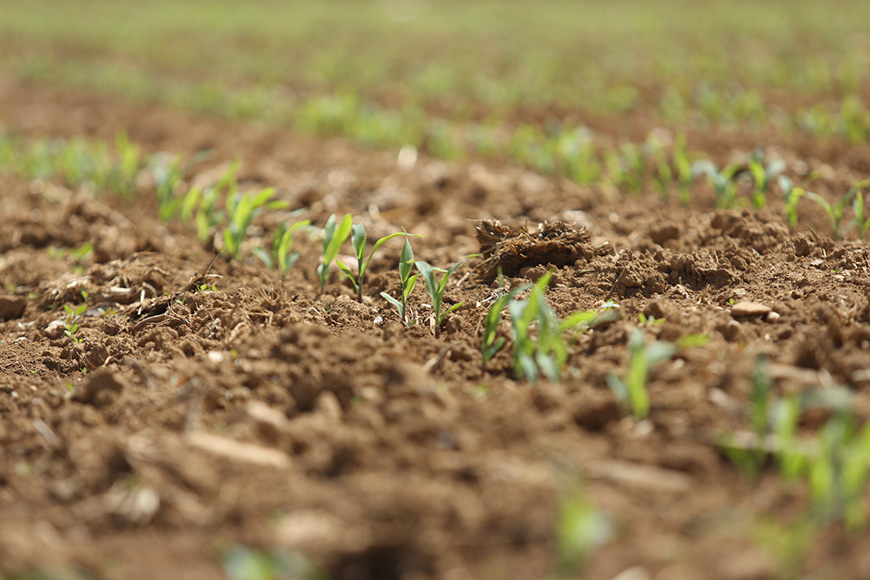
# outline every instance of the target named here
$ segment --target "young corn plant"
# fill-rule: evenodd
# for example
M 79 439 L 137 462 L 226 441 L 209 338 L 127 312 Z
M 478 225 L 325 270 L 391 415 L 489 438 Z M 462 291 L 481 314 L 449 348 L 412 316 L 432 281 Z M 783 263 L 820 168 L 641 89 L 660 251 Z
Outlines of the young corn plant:
M 378 249 L 386 242 L 393 238 L 402 236 L 406 237 L 416 235 L 405 232 L 397 232 L 381 238 L 375 242 L 367 258 L 365 258 L 365 252 L 367 240 L 364 224 L 354 224 L 352 228 L 351 240 L 357 262 L 357 267 L 356 274 L 347 266 L 339 260 L 336 263 L 339 268 L 347 277 L 351 282 L 357 294 L 357 299 L 361 304 L 363 301 L 363 285 L 366 272 L 370 263 Z
M 762 150 L 757 150 L 753 154 L 748 164 L 748 171 L 753 178 L 754 190 L 752 197 L 753 206 L 758 209 L 766 207 L 766 195 L 768 191 L 772 180 L 780 174 L 786 169 L 786 164 L 781 160 L 774 160 L 767 164 L 764 163 L 764 154 Z
M 685 135 L 679 135 L 676 139 L 673 157 L 673 160 L 677 175 L 678 193 L 679 200 L 682 205 L 688 207 L 690 200 L 690 190 L 694 177 L 691 160 L 687 148 L 687 141 Z
M 550 380 L 556 382 L 560 379 L 562 370 L 567 361 L 568 352 L 560 331 L 558 318 L 546 302 L 544 293 L 552 273 L 548 272 L 537 281 L 527 300 L 513 300 L 508 307 L 512 322 L 511 335 L 513 342 L 513 353 L 515 373 L 520 378 L 525 378 L 533 385 L 541 372 Z M 537 326 L 537 334 L 532 333 Z
M 80 136 L 64 143 L 59 152 L 56 161 L 54 173 L 60 175 L 69 187 L 76 188 L 91 180 L 98 191 L 102 186 L 98 175 L 102 173 L 98 165 L 107 165 L 107 154 L 103 157 L 96 154 L 91 145 Z
M 345 214 L 340 224 L 336 225 L 336 217 L 333 213 L 328 219 L 323 230 L 324 234 L 321 263 L 317 267 L 316 271 L 319 287 L 319 293 L 322 294 L 328 282 L 330 266 L 337 256 L 341 247 L 351 232 L 352 224 L 352 218 L 350 214 Z
M 508 291 L 501 291 L 496 299 L 489 308 L 483 323 L 483 330 L 481 350 L 483 356 L 481 370 L 485 371 L 487 365 L 492 358 L 499 352 L 506 342 L 506 338 L 497 334 L 499 323 L 501 322 L 504 308 L 520 293 L 530 288 L 532 286 L 528 284 L 516 287 Z
M 289 206 L 289 202 L 281 200 L 275 201 L 270 201 L 275 192 L 274 188 L 267 188 L 258 192 L 242 194 L 238 192 L 226 199 L 226 208 L 229 218 L 228 223 L 223 232 L 223 239 L 225 248 L 232 258 L 237 261 L 241 259 L 241 247 L 254 217 L 268 209 L 285 209 Z
M 854 215 L 853 221 L 857 231 L 858 238 L 862 239 L 865 233 L 870 227 L 870 217 L 865 218 L 865 211 L 863 189 L 870 187 L 870 179 L 857 182 L 852 187 L 855 191 L 855 196 L 853 200 L 852 207 Z
M 768 362 L 766 357 L 758 357 L 755 361 L 751 382 L 751 387 L 749 397 L 749 424 L 751 432 L 757 441 L 763 441 L 767 435 L 772 412 L 771 395 L 773 383 L 768 371 Z M 744 446 L 736 443 L 733 433 L 725 435 L 720 445 L 726 455 L 738 468 L 745 475 L 752 478 L 756 478 L 760 472 L 766 458 L 767 452 L 763 445 Z M 781 430 L 785 431 L 784 421 Z
M 825 198 L 818 194 L 810 192 L 806 192 L 806 197 L 821 206 L 827 215 L 829 219 L 835 239 L 843 239 L 842 221 L 846 210 L 850 203 L 857 195 L 858 191 L 852 188 L 834 204 L 828 202 Z
M 716 201 L 716 207 L 719 209 L 729 209 L 735 206 L 737 200 L 738 184 L 735 178 L 740 170 L 739 164 L 732 164 L 727 166 L 720 171 L 712 161 L 706 160 L 702 160 L 694 163 L 692 167 L 692 176 L 706 175 L 713 188 Z
M 607 375 L 607 383 L 626 407 L 631 410 L 636 419 L 644 419 L 649 415 L 650 403 L 647 385 L 652 368 L 661 362 L 669 359 L 676 352 L 676 347 L 672 344 L 661 341 L 657 341 L 650 344 L 646 344 L 645 333 L 641 330 L 636 328 L 631 332 L 628 342 L 630 356 L 628 372 L 623 379 L 612 374 Z
M 185 196 L 181 204 L 181 218 L 184 222 L 194 217 L 198 238 L 203 245 L 212 238 L 215 230 L 226 218 L 225 212 L 219 210 L 217 203 L 222 195 L 229 199 L 236 195 L 238 191 L 238 185 L 236 175 L 240 165 L 240 161 L 236 159 L 221 176 L 215 185 L 202 190 L 196 187 L 191 188 Z
M 275 231 L 270 252 L 261 247 L 256 247 L 252 249 L 253 253 L 270 269 L 275 266 L 283 278 L 287 272 L 298 260 L 301 252 L 292 250 L 293 238 L 294 233 L 299 230 L 310 226 L 310 220 L 303 220 L 289 225 L 283 222 Z
M 870 422 L 860 428 L 852 406 L 852 394 L 842 389 L 828 389 L 781 397 L 774 396 L 772 381 L 767 370 L 766 358 L 756 359 L 749 402 L 749 424 L 752 436 L 748 443 L 739 444 L 732 433 L 724 437 L 721 444 L 723 450 L 741 471 L 752 477 L 757 477 L 768 458 L 772 458 L 780 473 L 788 481 L 804 481 L 809 490 L 817 522 L 832 519 L 842 520 L 848 530 L 855 531 L 863 528 L 867 525 L 866 492 L 870 478 Z M 824 407 L 834 410 L 833 414 L 819 431 L 812 435 L 799 437 L 798 429 L 802 412 L 814 407 Z
M 807 193 L 805 189 L 794 184 L 791 179 L 781 174 L 777 179 L 779 186 L 783 193 L 785 200 L 785 211 L 789 228 L 793 230 L 797 225 L 799 218 L 797 208 L 799 200 Z
M 406 238 L 400 255 L 399 266 L 398 266 L 402 288 L 401 296 L 398 300 L 382 291 L 380 295 L 397 309 L 399 317 L 402 323 L 409 326 L 411 323 L 407 316 L 407 301 L 414 289 L 419 274 L 411 275 L 414 264 L 414 256 L 412 248 L 408 239 Z
M 565 338 L 566 331 L 576 327 L 589 328 L 597 318 L 596 312 L 582 310 L 561 321 L 546 301 L 545 292 L 552 274 L 551 270 L 540 278 L 533 287 L 528 298 L 524 300 L 512 300 L 507 307 L 512 321 L 511 334 L 513 345 L 514 371 L 517 377 L 526 379 L 533 384 L 541 373 L 551 381 L 556 382 L 560 379 L 568 358 L 568 344 Z
M 673 172 L 669 163 L 665 150 L 660 141 L 655 134 L 650 134 L 644 147 L 644 152 L 647 157 L 651 158 L 654 166 L 653 177 L 653 183 L 659 191 L 660 196 L 664 198 L 668 197 L 668 185 L 673 179 Z
M 87 308 L 87 304 L 84 303 L 75 308 L 68 304 L 64 305 L 64 309 L 67 314 L 67 318 L 64 322 L 64 334 L 73 339 L 73 341 L 77 343 L 81 342 L 81 339 L 75 336 L 79 329 L 79 322 Z
M 557 520 L 556 535 L 560 578 L 576 578 L 591 555 L 601 546 L 609 541 L 615 533 L 615 524 L 607 514 L 597 508 L 585 492 L 577 490 L 564 494 L 559 503 Z
M 476 254 L 467 256 L 461 259 L 448 269 L 444 270 L 439 268 L 434 268 L 424 261 L 415 261 L 415 264 L 423 279 L 426 288 L 432 302 L 432 306 L 434 317 L 434 333 L 437 339 L 440 335 L 440 329 L 447 315 L 461 307 L 464 303 L 460 302 L 451 306 L 442 312 L 441 308 L 447 283 L 450 277 L 458 268 L 465 258 L 476 257 Z M 440 280 L 437 279 L 436 272 L 443 274 Z
M 177 188 L 182 182 L 181 159 L 176 156 L 164 155 L 154 155 L 147 163 L 156 187 L 156 195 L 158 203 L 158 217 L 164 221 L 170 220 L 177 210 L 178 202 L 176 198 Z
M 105 186 L 123 198 L 130 198 L 135 192 L 137 176 L 143 165 L 141 148 L 130 142 L 125 133 L 121 132 L 115 138 L 115 149 L 118 160 L 110 166 L 105 179 Z

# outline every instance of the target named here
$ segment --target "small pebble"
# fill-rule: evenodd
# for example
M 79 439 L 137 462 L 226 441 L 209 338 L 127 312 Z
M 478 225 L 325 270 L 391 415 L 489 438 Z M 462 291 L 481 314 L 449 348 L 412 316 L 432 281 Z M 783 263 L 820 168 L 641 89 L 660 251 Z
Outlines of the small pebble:
M 51 339 L 56 339 L 62 337 L 64 334 L 65 325 L 63 320 L 54 320 L 46 327 L 45 332 L 46 336 Z
M 744 302 L 739 302 L 733 305 L 731 311 L 732 316 L 737 317 L 745 317 L 766 315 L 772 312 L 772 309 L 768 306 L 758 303 L 743 301 Z

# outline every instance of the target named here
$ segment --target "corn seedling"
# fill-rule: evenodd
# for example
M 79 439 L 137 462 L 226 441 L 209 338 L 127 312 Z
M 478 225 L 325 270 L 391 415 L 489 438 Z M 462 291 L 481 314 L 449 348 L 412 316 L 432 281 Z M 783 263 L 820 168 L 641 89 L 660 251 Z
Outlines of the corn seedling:
M 771 414 L 771 408 L 770 395 L 773 388 L 773 383 L 768 371 L 768 360 L 764 357 L 758 357 L 755 361 L 751 382 L 751 386 L 749 398 L 749 424 L 752 435 L 759 442 L 764 440 L 767 435 Z M 726 434 L 721 443 L 721 447 L 726 455 L 738 468 L 745 475 L 755 479 L 759 474 L 765 460 L 767 452 L 766 448 L 761 444 L 748 446 L 740 445 L 732 434 Z M 787 430 L 783 423 L 779 429 Z M 780 420 L 784 420 L 785 414 Z
M 849 204 L 857 195 L 857 191 L 853 187 L 842 197 L 836 202 L 832 204 L 828 202 L 825 198 L 818 194 L 810 192 L 806 192 L 806 197 L 810 199 L 823 208 L 829 219 L 835 239 L 841 239 L 843 235 L 841 226 L 845 211 Z
M 511 317 L 511 336 L 513 343 L 514 370 L 517 377 L 525 378 L 533 384 L 541 373 L 553 382 L 559 381 L 569 355 L 565 334 L 569 329 L 580 326 L 586 329 L 593 324 L 598 315 L 591 311 L 576 312 L 562 322 L 546 301 L 545 292 L 553 271 L 549 271 L 533 285 L 529 298 L 522 300 L 513 300 L 508 305 L 508 310 Z
M 333 213 L 328 219 L 323 230 L 324 236 L 322 248 L 322 256 L 321 261 L 316 270 L 319 287 L 319 292 L 322 293 L 328 281 L 330 266 L 337 256 L 341 247 L 351 232 L 352 224 L 352 218 L 350 214 L 346 214 L 338 226 L 336 226 L 336 217 Z
M 783 193 L 785 200 L 785 211 L 789 228 L 794 229 L 797 225 L 799 217 L 797 210 L 798 201 L 807 193 L 805 189 L 801 187 L 795 186 L 791 179 L 781 174 L 778 178 L 778 183 Z
M 81 342 L 81 339 L 75 336 L 79 329 L 78 321 L 80 320 L 87 308 L 87 304 L 82 304 L 74 308 L 70 304 L 64 305 L 64 309 L 67 314 L 67 318 L 64 322 L 64 334 L 73 339 L 76 343 Z
M 766 359 L 758 358 L 756 362 L 750 395 L 749 420 L 752 436 L 748 444 L 738 444 L 733 435 L 726 436 L 722 443 L 723 452 L 746 474 L 756 478 L 769 455 L 773 459 L 783 477 L 789 481 L 806 481 L 817 517 L 842 519 L 848 530 L 862 529 L 866 524 L 865 492 L 870 481 L 870 422 L 860 428 L 852 407 L 852 394 L 842 389 L 827 389 L 779 398 L 773 396 L 772 382 L 768 373 Z M 815 435 L 799 438 L 798 429 L 801 414 L 812 407 L 826 407 L 834 410 L 834 414 Z
M 102 184 L 98 178 L 99 171 L 96 151 L 92 151 L 87 142 L 81 136 L 67 142 L 61 146 L 55 164 L 55 173 L 60 175 L 69 187 L 76 188 L 92 180 L 98 189 Z M 103 157 L 100 161 L 107 161 Z
M 131 197 L 135 191 L 137 177 L 143 164 L 141 149 L 130 142 L 125 133 L 117 134 L 115 141 L 115 148 L 118 159 L 108 170 L 104 185 L 122 197 L 127 198 Z
M 660 141 L 654 134 L 650 134 L 644 147 L 644 155 L 652 159 L 654 166 L 653 180 L 654 184 L 659 191 L 661 197 L 666 198 L 668 194 L 668 185 L 673 179 L 673 172 L 667 158 L 666 153 Z
M 855 183 L 852 188 L 855 192 L 855 194 L 852 205 L 854 216 L 853 220 L 857 230 L 858 239 L 862 239 L 865 233 L 870 227 L 870 217 L 865 219 L 865 211 L 863 189 L 870 187 L 870 179 L 861 181 Z
M 223 230 L 223 239 L 226 250 L 234 260 L 241 260 L 241 246 L 254 217 L 268 209 L 285 209 L 289 206 L 289 202 L 280 200 L 276 201 L 270 201 L 275 192 L 273 188 L 267 188 L 258 192 L 242 194 L 237 192 L 227 198 L 226 203 L 227 214 L 229 218 L 227 227 Z
M 484 326 L 481 349 L 483 357 L 482 364 L 482 370 L 484 370 L 489 361 L 500 351 L 506 341 L 505 337 L 497 336 L 497 330 L 502 318 L 502 314 L 505 306 L 513 300 L 515 296 L 531 287 L 532 286 L 527 284 L 512 289 L 508 291 L 501 291 L 496 299 L 490 307 L 484 320 L 483 326 Z
M 158 207 L 158 217 L 165 222 L 172 218 L 177 208 L 178 201 L 176 199 L 177 187 L 182 183 L 181 160 L 176 156 L 163 155 L 154 155 L 149 161 L 148 166 L 155 184 Z
M 849 95 L 842 101 L 839 117 L 841 128 L 841 132 L 846 139 L 853 143 L 865 143 L 870 136 L 870 113 L 865 107 L 861 97 L 854 95 Z
M 557 140 L 556 151 L 559 160 L 560 172 L 575 182 L 584 185 L 590 184 L 599 180 L 601 176 L 601 168 L 596 158 L 596 154 L 591 132 L 584 127 L 560 132 Z
M 607 150 L 604 154 L 604 162 L 607 169 L 607 178 L 611 186 L 617 189 L 624 186 L 631 193 L 638 194 L 642 192 L 644 178 L 646 171 L 646 157 L 641 149 L 628 141 L 622 144 L 618 150 Z
M 691 161 L 687 149 L 687 143 L 685 135 L 679 135 L 676 139 L 673 160 L 677 175 L 678 191 L 678 195 L 681 205 L 688 206 L 690 202 L 690 188 L 694 178 Z
M 406 325 L 410 325 L 406 311 L 407 301 L 415 286 L 419 274 L 411 275 L 414 263 L 414 257 L 412 248 L 408 239 L 406 238 L 400 257 L 398 268 L 402 285 L 402 291 L 399 301 L 384 292 L 380 292 L 382 297 L 397 308 L 400 320 Z
M 706 175 L 712 186 L 716 200 L 716 207 L 719 209 L 728 209 L 734 207 L 737 199 L 738 185 L 735 178 L 740 170 L 740 164 L 732 164 L 727 166 L 720 171 L 712 161 L 706 160 L 701 160 L 694 163 L 692 167 L 692 172 L 693 176 L 702 175 Z
M 236 177 L 240 162 L 236 159 L 221 176 L 215 185 L 202 190 L 196 187 L 190 189 L 181 202 L 181 218 L 185 223 L 193 215 L 195 222 L 199 241 L 204 244 L 210 240 L 214 231 L 226 218 L 226 213 L 218 209 L 217 202 L 223 194 L 228 200 L 237 194 L 238 188 Z
M 310 220 L 302 220 L 289 226 L 283 222 L 275 231 L 271 248 L 271 252 L 267 251 L 260 247 L 254 247 L 251 251 L 270 269 L 275 266 L 283 278 L 286 273 L 298 260 L 300 256 L 299 251 L 292 251 L 293 235 L 297 230 L 310 226 Z
M 675 346 L 667 342 L 657 341 L 650 344 L 646 344 L 645 333 L 639 329 L 634 329 L 629 336 L 628 347 L 630 355 L 628 372 L 623 379 L 612 374 L 607 375 L 607 383 L 626 407 L 631 410 L 636 419 L 643 419 L 649 414 L 650 402 L 647 390 L 647 384 L 652 367 L 670 358 L 676 350 Z
M 764 160 L 764 154 L 762 150 L 756 150 L 753 154 L 748 164 L 748 171 L 753 178 L 754 188 L 752 199 L 753 206 L 758 209 L 766 207 L 766 194 L 772 180 L 786 169 L 785 163 L 781 160 L 774 160 L 765 165 Z
M 211 155 L 211 151 L 200 151 L 183 163 L 179 157 L 161 153 L 153 156 L 146 162 L 156 186 L 156 195 L 158 203 L 158 216 L 162 221 L 167 221 L 182 213 L 182 221 L 188 222 L 202 193 L 198 188 L 190 188 L 186 194 L 181 195 L 180 190 L 184 187 L 183 177 L 192 166 Z M 230 168 L 221 178 L 221 184 L 230 179 L 235 184 L 234 178 L 239 162 L 235 161 Z
M 369 265 L 374 256 L 376 251 L 386 242 L 395 237 L 416 235 L 405 232 L 397 232 L 384 237 L 377 240 L 367 258 L 365 258 L 365 252 L 367 240 L 364 224 L 354 224 L 352 228 L 351 238 L 355 256 L 357 260 L 357 267 L 356 274 L 340 260 L 335 263 L 351 282 L 357 294 L 358 301 L 362 304 L 362 297 L 364 278 Z
M 585 493 L 575 491 L 564 496 L 559 504 L 556 535 L 560 576 L 564 578 L 575 578 L 594 551 L 611 539 L 615 530 L 612 520 L 603 512 L 598 509 Z
M 305 557 L 298 553 L 291 550 L 279 549 L 262 550 L 234 544 L 222 553 L 221 560 L 224 576 L 229 580 L 277 580 L 283 578 L 292 578 L 302 580 L 324 580 L 329 577 Z
M 436 338 L 440 336 L 440 328 L 448 314 L 460 308 L 464 303 L 460 302 L 451 306 L 442 313 L 441 308 L 447 283 L 450 277 L 458 268 L 465 258 L 474 257 L 477 255 L 469 255 L 457 262 L 447 270 L 438 268 L 434 268 L 424 261 L 415 261 L 415 264 L 423 279 L 426 288 L 432 302 L 432 306 L 434 317 L 434 331 Z M 443 274 L 439 281 L 436 277 L 436 272 Z
M 206 189 L 202 194 L 195 217 L 195 221 L 199 242 L 205 244 L 211 239 L 213 230 L 225 219 L 225 214 L 216 209 L 219 194 L 217 190 L 213 189 Z
M 76 265 L 80 267 L 82 266 L 87 258 L 93 251 L 94 247 L 92 243 L 89 242 L 84 244 L 78 248 L 70 249 L 69 252 L 70 257 L 74 260 Z

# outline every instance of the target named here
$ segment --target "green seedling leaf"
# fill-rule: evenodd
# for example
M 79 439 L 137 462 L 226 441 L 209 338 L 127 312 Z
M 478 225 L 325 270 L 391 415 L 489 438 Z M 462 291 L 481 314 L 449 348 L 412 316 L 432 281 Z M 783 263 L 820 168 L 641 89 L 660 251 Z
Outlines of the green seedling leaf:
M 520 293 L 531 287 L 531 285 L 522 285 L 500 295 L 493 303 L 490 307 L 484 319 L 484 328 L 481 349 L 483 356 L 482 368 L 485 368 L 487 364 L 502 348 L 506 341 L 505 337 L 497 337 L 496 333 L 499 324 L 502 319 L 502 313 L 506 305 L 511 301 Z
M 576 577 L 587 559 L 595 549 L 609 541 L 614 533 L 614 527 L 612 521 L 603 512 L 599 511 L 585 495 L 577 493 L 573 493 L 560 501 L 556 533 L 559 556 L 560 569 L 564 577 Z
M 852 203 L 853 215 L 854 213 L 853 223 L 857 229 L 857 234 L 859 239 L 863 238 L 865 233 L 870 227 L 870 218 L 865 218 L 865 213 L 863 189 L 870 187 L 870 179 L 856 182 L 849 191 L 854 191 L 854 195 Z
M 396 307 L 399 313 L 400 319 L 404 321 L 404 304 L 384 292 L 381 292 L 380 295 L 391 304 Z
M 261 247 L 258 246 L 251 248 L 252 253 L 259 259 L 261 260 L 267 269 L 272 269 L 273 265 L 273 261 L 272 256 L 269 251 Z
M 794 229 L 798 222 L 798 217 L 797 209 L 798 201 L 807 193 L 803 188 L 795 186 L 791 179 L 783 175 L 779 175 L 777 179 L 779 186 L 783 193 L 786 204 L 784 210 L 786 214 L 788 223 L 790 229 Z
M 273 243 L 274 252 L 274 257 L 277 263 L 280 274 L 284 276 L 289 269 L 298 261 L 301 253 L 292 251 L 293 236 L 295 232 L 302 228 L 306 228 L 310 226 L 310 220 L 302 220 L 287 228 L 285 224 L 281 225 Z
M 406 237 L 414 235 L 418 237 L 423 237 L 418 235 L 405 232 L 397 232 L 384 237 L 376 241 L 367 259 L 364 258 L 367 239 L 363 224 L 355 224 L 352 229 L 352 243 L 357 261 L 357 272 L 356 274 L 347 266 L 340 261 L 336 264 L 351 282 L 357 294 L 358 301 L 362 304 L 362 294 L 364 279 L 369 265 L 378 249 L 385 243 L 391 239 L 402 236 Z
M 750 405 L 750 425 L 756 435 L 762 436 L 766 434 L 769 417 L 769 396 L 773 387 L 773 383 L 768 371 L 768 361 L 765 356 L 756 358 L 752 377 L 750 395 L 749 399 Z
M 774 406 L 773 421 L 773 432 L 781 448 L 776 457 L 781 472 L 786 480 L 793 481 L 798 477 L 804 468 L 806 459 L 805 453 L 801 449 L 796 440 L 798 422 L 800 418 L 801 408 L 801 402 L 799 397 L 793 396 L 781 400 Z
M 350 234 L 352 227 L 352 218 L 350 214 L 346 214 L 339 225 L 336 227 L 336 217 L 333 213 L 325 224 L 321 263 L 317 266 L 317 273 L 320 292 L 322 293 L 328 281 L 329 271 L 330 266 L 337 256 L 341 247 Z
M 411 324 L 407 317 L 406 309 L 407 301 L 414 289 L 419 275 L 410 275 L 414 265 L 414 254 L 407 236 L 400 255 L 398 268 L 402 285 L 401 299 L 397 300 L 382 292 L 381 295 L 397 308 L 400 320 L 407 325 Z
M 269 201 L 275 192 L 274 188 L 267 188 L 259 192 L 243 194 L 237 192 L 228 196 L 226 205 L 229 217 L 229 223 L 223 234 L 224 243 L 228 253 L 238 261 L 241 257 L 241 246 L 254 217 L 266 209 Z
M 647 384 L 651 370 L 657 364 L 670 358 L 676 350 L 675 346 L 669 343 L 659 341 L 646 345 L 644 332 L 639 329 L 634 329 L 629 336 L 628 347 L 630 355 L 628 369 L 624 379 L 613 375 L 608 375 L 607 382 L 618 398 L 631 409 L 636 419 L 643 419 L 649 414 L 650 405 Z
M 677 172 L 677 176 L 679 192 L 679 199 L 682 205 L 688 206 L 690 202 L 690 188 L 694 177 L 692 165 L 688 153 L 686 136 L 683 134 L 677 136 L 675 144 L 674 155 L 674 164 Z
M 684 335 L 677 340 L 677 345 L 680 349 L 693 348 L 697 348 L 705 346 L 709 343 L 710 339 L 709 335 L 705 333 L 698 333 L 694 334 Z
M 852 200 L 858 194 L 857 190 L 850 189 L 840 200 L 833 204 L 830 203 L 821 196 L 811 192 L 807 192 L 806 196 L 822 207 L 828 216 L 832 227 L 834 237 L 837 239 L 842 239 L 841 223 L 846 208 Z
M 595 311 L 587 310 L 585 311 L 579 311 L 572 314 L 559 323 L 559 327 L 560 333 L 576 327 L 591 328 L 594 322 L 598 321 L 599 315 Z
M 202 189 L 197 187 L 191 187 L 184 197 L 179 214 L 182 223 L 187 223 L 193 218 L 194 213 L 202 195 Z

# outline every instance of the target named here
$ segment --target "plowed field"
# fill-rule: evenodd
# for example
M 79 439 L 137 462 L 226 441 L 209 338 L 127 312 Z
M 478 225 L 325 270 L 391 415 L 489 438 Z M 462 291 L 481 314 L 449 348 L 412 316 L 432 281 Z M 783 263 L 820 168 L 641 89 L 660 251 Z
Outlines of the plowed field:
M 189 579 L 333 578 L 337 580 L 580 578 L 661 579 L 870 578 L 866 485 L 848 496 L 846 465 L 833 458 L 831 472 L 804 466 L 788 477 L 789 441 L 801 441 L 793 457 L 817 457 L 838 418 L 856 431 L 870 414 L 870 252 L 856 229 L 851 198 L 840 237 L 820 205 L 803 198 L 792 229 L 780 191 L 753 205 L 748 153 L 760 144 L 768 159 L 783 159 L 795 183 L 812 174 L 812 189 L 833 204 L 857 180 L 870 176 L 870 145 L 773 129 L 687 126 L 688 142 L 718 165 L 748 163 L 735 189 L 743 201 L 723 210 L 714 188 L 697 176 L 688 205 L 644 182 L 635 192 L 535 171 L 503 156 L 470 155 L 444 162 L 435 147 L 361 148 L 350 141 L 289 130 L 286 125 L 227 119 L 97 90 L 1 77 L 0 124 L 22 149 L 43 138 L 112 143 L 121 132 L 147 156 L 167 152 L 185 160 L 179 188 L 214 186 L 237 159 L 239 192 L 273 187 L 284 208 L 255 215 L 238 260 L 230 258 L 218 228 L 204 242 L 191 224 L 159 219 L 154 173 L 140 168 L 130 196 L 116 196 L 51 174 L 39 178 L 9 169 L 0 176 L 0 578 Z M 559 380 L 527 380 L 513 358 L 515 335 L 507 309 L 497 329 L 506 345 L 486 364 L 481 351 L 487 311 L 504 290 L 534 283 L 551 271 L 546 301 L 561 320 L 580 310 L 595 312 L 595 323 L 564 332 L 567 358 Z M 422 278 L 409 298 L 407 325 L 380 293 L 399 297 L 401 237 L 384 243 L 370 264 L 361 299 L 335 265 L 321 293 L 316 274 L 326 219 L 347 214 L 366 228 L 370 241 L 406 230 L 417 259 L 443 269 L 463 260 L 446 285 L 443 309 L 459 305 L 438 328 Z M 283 276 L 255 258 L 254 246 L 268 247 L 279 224 L 306 219 L 313 225 L 295 235 L 299 259 Z M 626 117 L 588 115 L 598 134 L 642 139 L 651 129 L 671 151 L 675 137 L 641 109 Z M 613 385 L 630 381 L 639 358 L 666 344 L 668 356 L 642 370 L 650 410 L 638 413 Z M 777 421 L 794 395 L 802 397 L 791 436 Z M 338 259 L 356 263 L 349 239 Z M 514 112 L 517 121 L 556 113 Z M 650 156 L 645 176 L 660 175 Z

